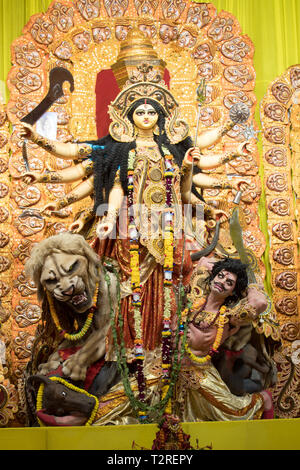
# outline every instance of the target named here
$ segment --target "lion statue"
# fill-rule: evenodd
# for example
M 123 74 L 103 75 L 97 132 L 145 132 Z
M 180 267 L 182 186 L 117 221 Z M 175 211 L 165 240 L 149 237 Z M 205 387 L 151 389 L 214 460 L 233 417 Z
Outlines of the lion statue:
M 110 311 L 115 308 L 117 281 L 117 276 L 114 269 L 108 267 L 104 268 L 98 256 L 81 235 L 65 232 L 45 239 L 33 247 L 30 257 L 26 263 L 25 268 L 25 274 L 33 280 L 37 288 L 37 295 L 42 304 L 42 321 L 36 333 L 31 362 L 31 372 L 43 375 L 48 375 L 54 371 L 60 371 L 61 375 L 72 381 L 85 381 L 89 367 L 105 358 L 107 332 L 110 326 Z

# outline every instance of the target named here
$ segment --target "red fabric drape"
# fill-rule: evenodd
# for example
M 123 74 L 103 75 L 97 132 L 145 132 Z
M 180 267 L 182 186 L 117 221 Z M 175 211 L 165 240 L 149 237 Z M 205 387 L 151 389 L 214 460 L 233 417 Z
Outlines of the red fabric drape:
M 95 89 L 96 97 L 96 120 L 97 134 L 99 139 L 103 137 L 108 134 L 109 125 L 111 121 L 108 114 L 108 106 L 117 96 L 120 90 L 112 70 L 110 69 L 100 71 L 102 72 L 98 72 Z M 167 68 L 164 73 L 164 81 L 169 88 L 170 80 L 170 75 Z

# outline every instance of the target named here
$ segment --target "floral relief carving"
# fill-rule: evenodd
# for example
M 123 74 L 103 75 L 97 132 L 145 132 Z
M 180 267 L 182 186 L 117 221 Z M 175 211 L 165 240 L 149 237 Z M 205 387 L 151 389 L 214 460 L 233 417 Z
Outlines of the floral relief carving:
M 188 27 L 184 27 L 182 31 L 180 33 L 178 39 L 178 45 L 183 48 L 185 47 L 187 48 L 191 48 L 195 46 L 197 39 L 197 31 L 190 31 Z
M 5 232 L 0 231 L 0 247 L 1 249 L 5 247 L 9 242 L 10 241 L 10 237 L 9 234 L 3 233 Z
M 297 284 L 297 273 L 292 271 L 286 271 L 279 273 L 275 278 L 275 285 L 280 288 L 286 290 L 290 291 L 292 290 L 296 290 Z
M 34 337 L 30 333 L 23 330 L 24 331 L 19 331 L 17 335 L 14 339 L 14 343 L 13 348 L 14 346 L 14 351 L 18 359 L 22 360 L 26 359 L 30 359 L 29 358 L 31 354 Z
M 3 307 L 0 303 L 0 323 L 4 323 L 9 319 L 11 314 L 10 310 L 3 308 Z
M 41 193 L 39 189 L 35 186 L 29 186 L 24 183 L 20 183 L 12 193 L 11 196 L 19 207 L 23 208 L 31 206 L 35 204 L 39 201 L 41 197 Z
M 104 26 L 97 26 L 94 28 L 92 30 L 93 39 L 95 43 L 100 43 L 105 41 L 111 38 L 111 30 L 108 26 L 102 25 Z
M 281 298 L 275 303 L 275 307 L 278 312 L 278 313 L 288 315 L 293 315 L 297 314 L 297 299 L 294 297 L 290 297 L 286 296 Z
M 178 25 L 168 24 L 164 22 L 160 25 L 159 32 L 159 36 L 163 43 L 164 44 L 168 44 L 172 41 L 174 41 L 178 38 L 179 30 Z
M 11 289 L 9 285 L 3 281 L 0 281 L 0 298 L 5 297 L 7 296 Z
M 217 17 L 213 22 L 211 27 L 209 28 L 208 33 L 208 37 L 212 38 L 215 42 L 219 42 L 222 41 L 227 40 L 233 37 L 233 26 L 234 22 L 232 18 Z
M 250 108 L 252 107 L 254 103 L 248 95 L 243 91 L 237 91 L 235 92 L 231 92 L 226 95 L 223 100 L 224 104 L 227 109 L 230 109 L 234 104 L 241 103 L 245 104 Z
M 90 32 L 86 31 L 83 31 L 73 36 L 72 40 L 76 47 L 80 50 L 84 52 L 85 52 L 88 50 L 90 42 L 91 42 L 91 36 Z
M 24 297 L 35 294 L 37 290 L 33 281 L 26 278 L 25 274 L 23 271 L 14 281 L 14 286 L 18 291 L 21 295 L 23 297 Z
M 27 301 L 21 299 L 15 309 L 15 320 L 20 328 L 25 328 L 32 325 L 38 323 L 41 318 L 41 309 L 38 305 L 30 303 Z
M 0 149 L 4 147 L 8 142 L 8 139 L 6 135 L 2 133 L 0 133 Z
M 278 223 L 274 225 L 272 229 L 272 233 L 278 238 L 283 241 L 286 241 L 293 240 L 293 228 L 292 223 L 282 222 L 283 223 Z
M 273 191 L 280 192 L 286 191 L 288 189 L 288 185 L 287 178 L 285 174 L 278 173 L 274 173 L 269 175 L 266 181 L 266 184 L 269 189 Z
M 163 17 L 167 19 L 178 20 L 183 12 L 185 8 L 186 4 L 184 1 L 180 0 L 162 0 L 161 6 L 163 15 Z
M 265 158 L 268 163 L 273 165 L 275 166 L 282 167 L 286 166 L 287 162 L 286 150 L 284 149 L 276 148 L 272 148 L 265 153 Z
M 32 246 L 32 242 L 30 240 L 26 239 L 21 239 L 19 243 L 13 252 L 14 253 L 12 253 L 14 257 L 19 259 L 23 263 L 29 258 Z
M 30 31 L 32 36 L 34 40 L 40 44 L 45 45 L 49 45 L 53 42 L 54 36 L 54 31 L 55 27 L 53 23 L 48 21 L 41 17 L 40 17 L 38 18 L 37 18 Z
M 192 51 L 192 56 L 196 61 L 203 62 L 207 63 L 212 61 L 214 57 L 215 53 L 215 51 L 212 43 L 208 42 L 206 42 L 197 46 L 193 52 Z
M 3 198 L 7 196 L 9 192 L 9 187 L 4 183 L 0 183 L 0 198 Z
M 277 262 L 285 266 L 293 265 L 295 263 L 294 254 L 294 249 L 291 247 L 283 247 L 276 249 L 273 253 L 273 259 Z
M 8 169 L 8 161 L 2 158 L 0 158 L 0 173 L 3 173 L 7 171 Z M 1 141 L 1 134 L 0 136 L 0 143 Z M 1 144 L 0 147 L 1 149 Z
M 287 104 L 291 97 L 292 93 L 289 87 L 284 83 L 281 82 L 277 82 L 272 86 L 271 91 L 274 96 L 280 103 Z
M 59 2 L 56 2 L 53 7 L 53 8 L 50 12 L 49 17 L 54 24 L 55 24 L 59 31 L 66 32 L 67 32 L 72 28 L 74 24 L 73 22 L 74 12 L 73 8 L 69 8 L 68 6 L 64 5 Z
M 232 39 L 223 43 L 221 49 L 222 54 L 227 58 L 233 61 L 238 62 L 242 62 L 247 55 L 249 54 L 250 50 L 250 48 L 243 38 L 239 37 L 236 37 Z
M 295 89 L 300 88 L 300 68 L 298 67 L 293 67 L 290 72 L 290 78 L 292 86 Z
M 272 212 L 283 217 L 286 216 L 290 215 L 290 205 L 289 201 L 283 198 L 276 198 L 269 202 L 268 207 Z
M 21 67 L 14 78 L 11 79 L 11 83 L 18 89 L 21 94 L 27 94 L 37 90 L 41 87 L 42 83 L 41 77 L 36 73 L 31 72 L 31 71 L 24 67 Z
M 15 225 L 17 229 L 22 236 L 26 237 L 34 235 L 44 229 L 45 223 L 43 217 L 28 210 L 21 214 L 15 221 Z
M 289 322 L 288 322 L 284 324 L 281 329 L 281 333 L 284 340 L 285 339 L 289 341 L 294 341 L 300 338 L 300 332 L 299 323 Z
M 209 23 L 211 19 L 208 8 L 207 9 L 207 4 L 201 3 L 203 4 L 194 5 L 189 8 L 187 14 L 186 22 L 188 23 L 192 23 L 193 24 L 199 28 L 203 28 L 205 26 Z
M 22 67 L 26 67 L 35 68 L 40 66 L 42 61 L 41 56 L 38 50 L 35 46 L 33 42 L 29 42 L 24 44 L 16 45 L 14 49 L 14 54 L 16 63 Z
M 104 0 L 104 5 L 108 16 L 113 17 L 123 17 L 128 7 L 128 0 Z
M 283 106 L 278 103 L 269 103 L 265 105 L 264 110 L 265 115 L 269 118 L 275 121 L 279 121 L 283 122 L 285 120 L 286 110 Z
M 31 100 L 27 98 L 20 98 L 15 102 L 14 106 L 10 107 L 9 110 L 10 113 L 15 115 L 18 120 L 21 120 L 22 118 L 36 107 L 38 103 L 35 101 Z
M 219 66 L 215 63 L 210 63 L 204 62 L 206 63 L 198 64 L 198 75 L 202 78 L 204 78 L 207 82 L 212 80 L 218 75 L 219 71 Z
M 62 41 L 62 43 L 55 49 L 54 54 L 60 59 L 64 60 L 68 60 L 72 57 L 73 53 L 73 50 L 71 44 L 67 41 Z
M 254 75 L 253 75 L 245 64 L 241 64 L 243 65 L 235 66 L 230 66 L 225 69 L 224 74 L 225 79 L 232 84 L 237 87 L 242 88 L 244 87 L 250 82 L 254 79 Z
M 122 21 L 122 24 L 116 24 L 115 29 L 115 36 L 117 40 L 122 41 L 126 40 L 127 37 L 129 32 L 132 28 L 132 26 L 124 23 Z
M 7 119 L 7 115 L 5 111 L 1 110 L 0 111 L 0 127 L 1 125 L 2 127 Z
M 134 5 L 139 16 L 145 15 L 150 16 L 154 16 L 158 6 L 158 0 L 134 0 Z
M 83 18 L 88 21 L 99 16 L 100 10 L 100 0 L 75 0 L 75 4 Z
M 11 260 L 5 256 L 0 255 L 0 273 L 7 271 L 10 268 L 11 264 Z
M 3 223 L 7 220 L 9 216 L 9 212 L 7 208 L 2 206 L 0 206 L 0 222 Z
M 285 128 L 283 127 L 274 126 L 268 128 L 264 131 L 264 135 L 267 140 L 272 143 L 277 144 L 284 144 L 286 143 L 285 132 Z

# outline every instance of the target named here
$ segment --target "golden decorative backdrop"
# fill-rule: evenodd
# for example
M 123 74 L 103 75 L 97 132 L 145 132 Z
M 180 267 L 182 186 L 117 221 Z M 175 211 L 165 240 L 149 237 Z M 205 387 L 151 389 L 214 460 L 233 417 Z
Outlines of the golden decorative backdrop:
M 271 83 L 262 101 L 260 109 L 263 132 L 263 154 L 265 187 L 270 239 L 270 249 L 269 256 L 272 269 L 272 279 L 273 301 L 281 327 L 284 349 L 275 356 L 279 371 L 279 379 L 274 394 L 276 402 L 276 411 L 279 417 L 294 417 L 299 416 L 300 344 L 300 323 L 299 319 L 300 305 L 299 283 L 300 279 L 298 244 L 299 240 L 300 176 L 300 65 L 294 65 Z
M 196 89 L 202 77 L 207 81 L 207 99 L 201 111 L 201 129 L 216 127 L 227 119 L 230 107 L 237 102 L 247 103 L 251 110 L 250 117 L 254 130 L 259 130 L 254 118 L 256 109 L 255 84 L 255 72 L 253 64 L 254 47 L 249 37 L 243 34 L 236 18 L 226 11 L 218 12 L 213 4 L 176 0 L 82 0 L 73 1 L 62 0 L 52 2 L 45 14 L 34 15 L 24 28 L 21 36 L 12 43 L 12 67 L 8 76 L 10 99 L 6 107 L 7 118 L 2 108 L 3 119 L 0 123 L 0 215 L 1 233 L 6 234 L 0 240 L 0 292 L 3 308 L 0 312 L 2 321 L 1 338 L 6 344 L 6 365 L 0 371 L 0 426 L 22 425 L 24 421 L 22 397 L 17 397 L 18 382 L 29 359 L 34 332 L 39 321 L 41 312 L 32 283 L 24 276 L 24 263 L 29 255 L 32 245 L 46 236 L 50 229 L 56 233 L 66 230 L 83 203 L 75 203 L 73 211 L 66 209 L 60 218 L 42 219 L 35 210 L 64 195 L 71 188 L 58 184 L 24 186 L 18 178 L 25 170 L 18 133 L 14 130 L 10 136 L 9 123 L 15 124 L 41 101 L 47 93 L 49 69 L 58 65 L 69 69 L 74 77 L 75 89 L 72 95 L 67 89 L 65 95 L 49 109 L 58 114 L 58 139 L 65 141 L 97 138 L 95 116 L 95 86 L 98 72 L 109 68 L 116 60 L 120 46 L 131 28 L 137 27 L 150 38 L 159 57 L 164 60 L 171 77 L 170 89 L 180 105 L 181 113 L 190 124 L 192 137 L 195 131 L 196 111 Z M 263 270 L 261 259 L 265 250 L 265 237 L 259 229 L 258 203 L 261 192 L 261 185 L 258 173 L 259 155 L 257 149 L 255 155 L 248 158 L 241 157 L 225 166 L 228 176 L 246 177 L 250 184 L 249 190 L 243 194 L 241 206 L 245 245 L 255 253 Z M 37 170 L 65 168 L 73 163 L 52 157 L 34 144 L 28 143 L 29 168 Z M 211 152 L 232 149 L 244 140 L 244 124 L 235 127 Z M 223 208 L 224 201 L 231 202 L 234 197 L 229 191 L 209 190 L 203 196 Z M 280 387 L 284 385 L 290 362 L 284 361 Z M 287 192 L 292 189 L 290 177 L 285 171 L 286 181 L 280 180 L 280 185 L 286 184 Z M 295 221 L 290 219 L 295 242 L 290 244 L 295 250 L 296 236 Z M 274 293 L 280 292 L 280 286 L 274 284 Z M 223 230 L 221 240 L 226 244 L 226 234 Z M 297 404 L 293 416 L 300 412 Z M 295 263 L 292 273 L 297 275 Z

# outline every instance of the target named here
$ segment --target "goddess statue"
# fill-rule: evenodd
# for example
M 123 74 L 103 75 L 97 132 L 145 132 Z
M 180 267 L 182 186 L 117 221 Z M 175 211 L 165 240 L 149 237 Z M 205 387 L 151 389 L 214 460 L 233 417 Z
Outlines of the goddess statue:
M 209 155 L 203 155 L 202 150 L 215 144 L 235 123 L 230 123 L 200 134 L 194 143 L 190 137 L 187 123 L 179 118 L 178 104 L 161 78 L 149 63 L 141 63 L 131 74 L 124 87 L 109 107 L 111 122 L 108 135 L 99 140 L 79 143 L 63 143 L 50 140 L 37 134 L 33 127 L 22 123 L 21 135 L 37 144 L 54 155 L 65 159 L 82 160 L 74 166 L 58 171 L 45 173 L 27 172 L 22 177 L 27 184 L 38 183 L 67 183 L 81 181 L 63 198 L 54 203 L 47 204 L 42 210 L 45 215 L 55 214 L 65 207 L 89 196 L 93 196 L 93 207 L 89 207 L 70 225 L 70 231 L 84 233 L 91 245 L 103 260 L 115 260 L 120 280 L 120 309 L 115 314 L 117 326 L 108 336 L 106 360 L 116 360 L 117 354 L 113 339 L 122 337 L 126 362 L 136 364 L 139 398 L 142 403 L 145 398 L 145 379 L 142 365 L 159 357 L 162 365 L 165 383 L 170 384 L 171 344 L 171 338 L 181 305 L 177 287 L 181 284 L 188 287 L 193 268 L 190 252 L 185 247 L 183 206 L 188 203 L 195 209 L 202 207 L 206 219 L 218 217 L 225 221 L 226 214 L 207 205 L 200 194 L 203 188 L 243 189 L 246 184 L 245 179 L 232 183 L 224 176 L 215 177 L 201 172 L 216 168 L 237 157 L 251 152 L 250 142 L 243 142 L 234 152 Z M 87 225 L 92 223 L 92 227 L 87 231 Z

